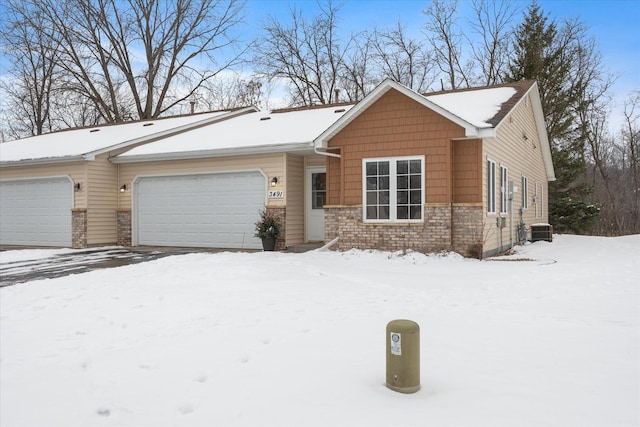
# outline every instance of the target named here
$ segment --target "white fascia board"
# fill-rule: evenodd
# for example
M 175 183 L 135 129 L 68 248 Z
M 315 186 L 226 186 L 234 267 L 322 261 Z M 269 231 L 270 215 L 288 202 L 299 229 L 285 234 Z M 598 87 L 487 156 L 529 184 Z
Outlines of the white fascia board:
M 394 89 L 415 101 L 464 128 L 466 137 L 481 137 L 481 133 L 488 130 L 493 132 L 493 128 L 479 128 L 459 117 L 449 111 L 430 101 L 424 96 L 390 79 L 386 79 L 364 98 L 314 140 L 316 147 L 326 149 L 328 141 L 380 98 L 390 90 Z
M 184 132 L 193 129 L 201 127 L 248 113 L 258 111 L 257 107 L 251 106 L 239 110 L 233 111 L 217 116 L 201 120 L 180 126 L 127 141 L 108 147 L 85 154 L 85 156 L 95 158 L 95 156 L 111 151 L 116 150 L 148 141 L 153 141 Z
M 540 142 L 543 159 L 548 181 L 554 181 L 556 180 L 552 157 L 550 144 L 547 133 L 545 120 L 538 88 L 537 82 L 534 82 L 528 90 L 523 95 L 514 106 L 509 113 L 505 115 L 501 121 L 496 125 L 496 130 L 502 125 L 511 114 L 514 111 L 519 107 L 521 103 L 526 102 L 527 97 L 530 96 L 533 110 L 535 123 Z
M 548 181 L 555 181 L 556 179 L 551 151 L 550 141 L 549 141 L 540 97 L 536 82 L 532 87 L 536 90 L 531 90 L 533 110 L 537 129 L 540 140 L 541 149 L 545 166 Z
M 224 157 L 246 155 L 269 154 L 313 150 L 313 142 L 306 142 L 304 143 L 297 143 L 277 144 L 265 146 L 257 146 L 193 151 L 166 153 L 146 154 L 142 155 L 120 156 L 116 156 L 109 159 L 112 163 L 118 164 L 168 160 L 183 160 L 203 158 Z

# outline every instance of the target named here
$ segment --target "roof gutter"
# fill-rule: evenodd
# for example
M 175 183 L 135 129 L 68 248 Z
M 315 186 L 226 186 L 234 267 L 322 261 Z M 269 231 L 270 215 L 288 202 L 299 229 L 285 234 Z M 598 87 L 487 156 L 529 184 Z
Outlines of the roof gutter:
M 66 163 L 80 161 L 90 161 L 95 160 L 95 157 L 84 155 L 76 155 L 74 156 L 59 157 L 51 158 L 52 157 L 47 158 L 29 159 L 10 161 L 6 161 L 0 162 L 0 168 L 6 167 L 19 166 L 26 166 L 47 164 L 60 163 Z
M 117 164 L 158 161 L 167 160 L 181 160 L 201 158 L 222 157 L 256 154 L 266 154 L 284 152 L 307 151 L 311 148 L 307 143 L 303 144 L 299 143 L 289 143 L 285 144 L 263 146 L 235 147 L 219 149 L 177 152 L 147 154 L 133 155 L 120 155 L 108 158 L 111 162 Z

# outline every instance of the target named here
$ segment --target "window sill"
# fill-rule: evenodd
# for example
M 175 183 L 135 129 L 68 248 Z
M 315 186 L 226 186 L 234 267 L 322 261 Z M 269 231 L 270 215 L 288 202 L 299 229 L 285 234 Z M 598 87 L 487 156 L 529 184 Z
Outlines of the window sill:
M 424 222 L 422 219 L 421 221 L 401 222 L 387 222 L 367 221 L 363 221 L 362 224 L 366 226 L 379 226 L 402 227 L 411 227 L 413 226 L 420 227 L 424 226 Z

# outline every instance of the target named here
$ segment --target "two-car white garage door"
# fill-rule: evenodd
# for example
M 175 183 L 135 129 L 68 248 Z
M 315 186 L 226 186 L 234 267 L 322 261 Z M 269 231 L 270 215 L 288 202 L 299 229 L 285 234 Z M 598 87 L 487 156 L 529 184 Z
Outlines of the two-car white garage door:
M 138 178 L 134 184 L 134 230 L 138 235 L 133 244 L 144 245 L 200 247 L 237 248 L 261 248 L 261 241 L 254 236 L 254 225 L 266 200 L 266 179 L 259 171 L 246 171 L 244 172 L 146 177 Z
M 70 178 L 65 177 L 45 178 L 4 181 L 0 181 L 0 243 L 7 245 L 44 246 L 56 246 L 67 247 L 71 245 L 72 233 L 71 210 L 73 206 L 73 185 Z

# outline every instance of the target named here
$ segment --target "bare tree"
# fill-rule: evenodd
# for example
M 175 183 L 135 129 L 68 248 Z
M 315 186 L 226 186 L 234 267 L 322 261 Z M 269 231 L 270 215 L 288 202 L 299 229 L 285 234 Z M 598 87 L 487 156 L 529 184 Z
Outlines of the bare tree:
M 468 21 L 470 26 L 479 38 L 479 43 L 471 43 L 471 51 L 481 75 L 481 84 L 488 85 L 500 84 L 509 60 L 509 47 L 512 42 L 512 22 L 518 11 L 515 3 L 503 0 L 472 0 L 474 19 Z
M 636 233 L 640 232 L 640 90 L 629 96 L 624 106 L 624 127 L 621 133 L 623 152 L 626 152 L 627 162 L 622 162 L 623 170 L 629 170 L 631 186 L 628 193 L 630 200 L 628 211 L 631 213 L 631 221 L 632 225 L 631 232 Z
M 41 21 L 28 22 L 29 30 L 48 39 L 48 45 L 57 47 L 59 54 L 55 59 L 57 66 L 64 70 L 67 77 L 61 84 L 65 93 L 76 93 L 92 102 L 104 122 L 118 122 L 133 118 L 140 119 L 158 117 L 187 99 L 200 87 L 219 72 L 238 62 L 240 53 L 230 54 L 230 47 L 236 46 L 232 31 L 241 19 L 243 2 L 233 0 L 179 0 L 168 2 L 156 0 L 69 0 L 62 2 L 58 0 L 26 0 L 15 5 L 21 4 L 24 11 L 41 17 Z
M 335 100 L 335 91 L 338 87 L 338 81 L 344 70 L 344 60 L 351 46 L 353 37 L 345 42 L 338 36 L 338 15 L 339 7 L 329 0 L 328 2 L 318 2 L 319 14 L 311 19 L 306 19 L 301 12 L 294 8 L 290 9 L 290 22 L 284 23 L 270 16 L 262 29 L 263 33 L 254 59 L 259 71 L 270 79 L 283 79 L 289 86 L 293 105 L 329 104 Z
M 344 59 L 344 70 L 339 77 L 339 86 L 344 90 L 345 96 L 345 100 L 352 101 L 357 101 L 361 99 L 374 88 L 379 81 L 372 75 L 372 62 L 371 44 L 366 41 L 366 36 L 362 39 L 356 39 L 353 47 Z
M 435 60 L 441 72 L 447 77 L 449 89 L 455 89 L 461 87 L 468 87 L 470 84 L 468 76 L 470 72 L 470 65 L 463 62 L 463 36 L 457 24 L 457 10 L 458 0 L 433 0 L 432 2 L 423 13 L 427 16 L 427 21 L 425 27 L 425 34 L 430 41 L 435 55 Z M 442 89 L 445 89 L 444 84 L 442 84 Z
M 615 235 L 636 234 L 640 232 L 640 191 L 638 187 L 637 153 L 640 146 L 640 115 L 638 110 L 640 95 L 636 93 L 629 96 L 624 106 L 622 129 L 613 136 L 606 125 L 606 117 L 610 112 L 602 110 L 596 113 L 598 118 L 589 117 L 589 135 L 587 148 L 590 167 L 587 172 L 586 177 L 594 189 L 590 197 L 591 203 L 597 203 L 600 208 L 600 214 L 593 232 L 600 235 Z
M 204 105 L 207 110 L 224 110 L 251 106 L 262 107 L 263 101 L 262 82 L 258 79 L 254 78 L 247 80 L 236 74 L 227 77 L 218 76 L 210 81 L 202 87 L 201 95 L 192 98 L 199 103 Z
M 399 21 L 394 28 L 374 31 L 368 41 L 372 48 L 376 69 L 380 76 L 380 80 L 386 78 L 392 79 L 420 93 L 427 91 L 434 81 L 434 63 L 422 41 L 410 38 L 407 34 L 404 26 Z
M 3 7 L 3 16 L 0 22 L 0 38 L 4 56 L 10 63 L 7 76 L 0 83 L 1 87 L 5 94 L 5 108 L 11 112 L 7 130 L 11 138 L 17 138 L 24 136 L 39 135 L 55 128 L 52 116 L 52 100 L 58 87 L 57 81 L 60 77 L 60 69 L 59 65 L 60 51 L 59 43 L 52 41 L 46 33 L 43 17 L 29 5 L 15 0 L 8 0 Z M 33 28 L 42 29 L 37 31 Z

